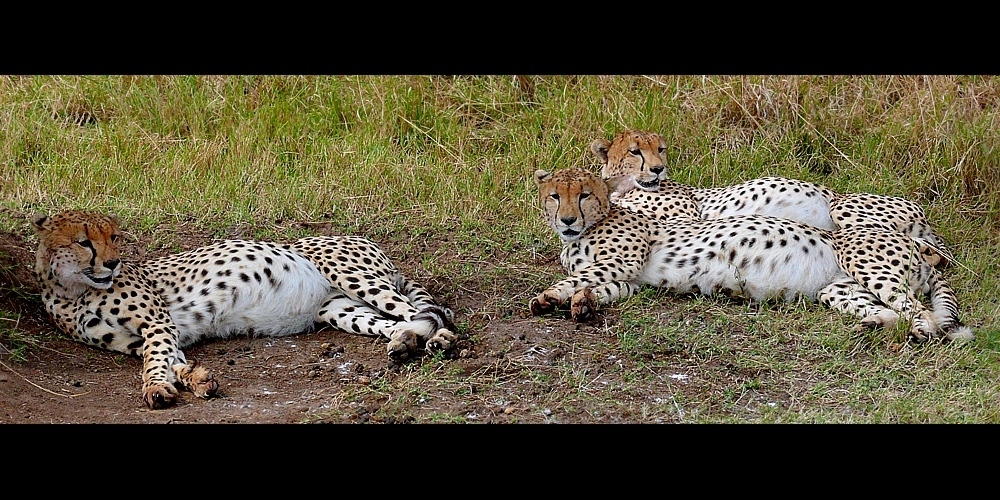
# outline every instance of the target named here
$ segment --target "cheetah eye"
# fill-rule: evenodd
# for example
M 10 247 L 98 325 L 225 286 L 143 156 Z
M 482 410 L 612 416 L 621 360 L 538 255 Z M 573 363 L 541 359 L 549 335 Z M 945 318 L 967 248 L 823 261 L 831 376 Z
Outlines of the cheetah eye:
M 557 201 L 561 198 L 560 197 L 558 193 L 552 193 L 551 195 L 550 193 L 550 198 Z
M 90 240 L 85 238 L 78 240 L 75 243 L 81 246 L 89 248 L 93 248 L 93 246 Z
M 112 242 L 116 242 L 118 241 L 120 236 L 117 234 L 113 234 L 109 237 Z
M 585 192 L 581 192 L 579 196 L 579 199 L 582 200 L 588 198 L 591 194 L 592 193 Z
M 636 156 L 640 155 L 641 152 L 639 148 L 635 147 L 634 147 L 629 150 L 629 153 Z
M 664 147 L 659 147 L 658 149 L 658 153 L 662 153 L 665 152 L 666 148 Z

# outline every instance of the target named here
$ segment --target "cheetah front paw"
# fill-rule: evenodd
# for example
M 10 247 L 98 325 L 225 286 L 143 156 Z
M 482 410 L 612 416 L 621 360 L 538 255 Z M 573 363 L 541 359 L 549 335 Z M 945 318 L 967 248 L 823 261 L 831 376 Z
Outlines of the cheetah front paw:
M 562 304 L 562 300 L 554 293 L 547 290 L 529 301 L 529 308 L 532 315 L 539 315 L 547 313 Z
M 143 389 L 144 393 L 143 398 L 146 405 L 151 409 L 156 409 L 165 408 L 174 404 L 178 396 L 178 392 L 174 385 L 169 383 L 150 383 Z
M 437 329 L 437 331 L 431 338 L 427 340 L 425 348 L 427 352 L 432 354 L 436 352 L 447 352 L 453 348 L 458 339 L 458 335 L 445 328 Z
M 178 381 L 184 388 L 190 391 L 200 398 L 207 399 L 212 397 L 217 393 L 219 386 L 218 382 L 214 379 L 214 374 L 211 370 L 199 365 L 196 361 L 192 360 L 187 364 L 177 364 L 173 366 L 174 371 Z
M 575 293 L 571 300 L 571 316 L 576 322 L 585 321 L 591 318 L 596 310 L 597 301 L 590 287 L 585 287 Z
M 413 331 L 407 329 L 394 333 L 388 344 L 387 349 L 388 355 L 391 360 L 397 362 L 402 362 L 409 358 L 411 353 L 416 351 L 418 346 L 418 335 Z

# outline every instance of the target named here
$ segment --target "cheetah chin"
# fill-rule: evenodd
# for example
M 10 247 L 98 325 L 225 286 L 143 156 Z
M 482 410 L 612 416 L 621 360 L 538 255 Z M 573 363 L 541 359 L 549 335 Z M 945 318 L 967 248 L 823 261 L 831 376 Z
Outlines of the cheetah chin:
M 645 190 L 650 191 L 654 191 L 659 188 L 660 183 L 660 179 L 657 177 L 652 180 L 648 181 L 641 181 L 635 178 L 636 185 Z
M 94 273 L 86 271 L 81 272 L 91 283 L 92 281 L 94 287 L 100 289 L 106 289 L 110 287 L 113 279 L 116 275 L 115 273 L 110 273 L 106 276 L 99 277 L 92 274 Z

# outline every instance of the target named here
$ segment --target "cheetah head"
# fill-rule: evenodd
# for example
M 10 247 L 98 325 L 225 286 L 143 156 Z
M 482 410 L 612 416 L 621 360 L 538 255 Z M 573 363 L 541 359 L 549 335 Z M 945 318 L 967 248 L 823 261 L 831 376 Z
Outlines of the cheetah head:
M 539 190 L 539 200 L 548 223 L 564 242 L 578 239 L 589 228 L 606 217 L 610 209 L 609 195 L 616 187 L 621 178 L 614 178 L 607 181 L 603 180 L 596 174 L 584 168 L 568 168 L 551 172 L 540 169 L 535 172 L 535 181 Z
M 624 176 L 626 180 L 617 187 L 620 193 L 635 187 L 648 191 L 655 191 L 666 177 L 666 141 L 663 135 L 635 130 L 629 130 L 616 135 L 612 141 L 597 139 L 591 145 L 591 151 L 603 164 L 600 177 L 607 179 L 618 176 Z
M 39 239 L 35 270 L 43 281 L 59 285 L 68 290 L 80 293 L 87 287 L 106 289 L 111 287 L 113 278 L 121 273 L 121 233 L 117 216 L 72 210 L 62 212 L 52 216 L 37 213 L 31 220 Z

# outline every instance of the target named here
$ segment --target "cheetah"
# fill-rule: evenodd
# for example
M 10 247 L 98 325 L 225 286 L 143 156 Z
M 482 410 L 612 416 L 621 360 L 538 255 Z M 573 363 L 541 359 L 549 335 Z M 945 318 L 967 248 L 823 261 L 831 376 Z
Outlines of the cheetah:
M 900 232 L 921 240 L 934 247 L 943 257 L 940 264 L 944 266 L 955 260 L 942 240 L 934 231 L 923 210 L 918 204 L 901 197 L 861 193 L 839 194 L 824 186 L 799 180 L 772 176 L 755 179 L 731 186 L 708 188 L 692 188 L 691 194 L 697 203 L 700 218 L 713 219 L 739 214 L 760 214 L 786 218 L 819 228 L 829 230 L 866 227 Z M 596 139 L 591 143 L 590 152 L 602 163 L 601 176 L 606 179 L 615 176 L 630 176 L 618 188 L 619 194 L 637 188 L 654 193 L 668 179 L 666 165 L 666 140 L 662 135 L 638 130 L 627 130 L 616 135 L 612 140 Z M 676 184 L 666 189 L 674 189 Z
M 308 332 L 327 325 L 351 333 L 388 338 L 387 353 L 391 361 L 406 361 L 422 344 L 428 352 L 449 351 L 457 342 L 451 309 L 438 305 L 426 289 L 405 277 L 375 243 L 358 236 L 309 236 L 287 244 L 245 240 L 224 240 L 199 248 L 138 263 L 123 261 L 120 222 L 115 215 L 69 209 L 51 216 L 37 213 L 31 220 L 39 240 L 34 269 L 41 286 L 41 296 L 48 315 L 62 332 L 87 345 L 142 358 L 142 399 L 151 410 L 175 404 L 179 387 L 201 398 L 216 396 L 219 386 L 211 370 L 187 359 L 181 349 L 206 339 L 236 335 L 281 336 Z
M 537 316 L 568 304 L 572 319 L 582 322 L 590 318 L 597 307 L 632 295 L 641 285 L 652 285 L 677 294 L 726 294 L 759 302 L 773 299 L 796 300 L 803 298 L 862 319 L 858 327 L 894 327 L 902 317 L 911 321 L 909 336 L 918 341 L 939 337 L 972 339 L 972 331 L 959 320 L 955 294 L 935 265 L 943 258 L 933 247 L 900 233 L 867 228 L 853 228 L 830 231 L 783 218 L 753 214 L 714 219 L 699 218 L 691 187 L 679 185 L 677 190 L 660 195 L 660 218 L 630 209 L 628 193 L 652 196 L 640 190 L 627 191 L 624 203 L 612 203 L 611 194 L 630 179 L 620 176 L 605 180 L 586 168 L 567 168 L 554 171 L 538 170 L 534 174 L 545 219 L 563 242 L 559 260 L 569 275 L 529 301 L 530 312 Z M 919 291 L 931 294 L 930 310 L 916 296 Z

